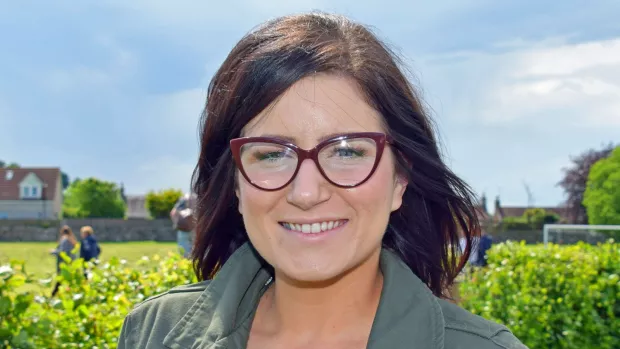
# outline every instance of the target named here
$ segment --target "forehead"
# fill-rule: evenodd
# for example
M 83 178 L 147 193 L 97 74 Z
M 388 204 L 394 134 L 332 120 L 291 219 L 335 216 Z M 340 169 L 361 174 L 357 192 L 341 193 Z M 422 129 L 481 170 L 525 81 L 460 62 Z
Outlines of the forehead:
M 298 143 L 312 143 L 328 134 L 358 132 L 384 132 L 381 115 L 368 104 L 358 86 L 353 80 L 342 76 L 318 74 L 303 79 L 294 84 L 271 105 L 253 119 L 243 130 L 243 136 L 279 135 L 297 140 Z

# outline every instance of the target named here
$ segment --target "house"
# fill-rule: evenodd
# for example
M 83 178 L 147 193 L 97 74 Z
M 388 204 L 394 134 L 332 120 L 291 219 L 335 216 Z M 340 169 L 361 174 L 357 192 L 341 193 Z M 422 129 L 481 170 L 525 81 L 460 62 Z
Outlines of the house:
M 560 222 L 567 222 L 569 215 L 567 208 L 563 207 L 539 207 L 517 206 L 502 206 L 498 196 L 495 201 L 495 211 L 493 217 L 494 222 L 498 223 L 507 217 L 522 217 L 526 210 L 534 208 L 538 208 L 543 209 L 548 212 L 556 213 L 560 218 Z
M 62 178 L 60 168 L 0 168 L 0 219 L 57 219 L 61 216 L 63 199 L 62 189 Z
M 132 195 L 124 196 L 123 194 L 126 204 L 127 208 L 126 212 L 127 218 L 132 219 L 146 219 L 150 217 L 150 215 L 146 208 L 146 200 L 144 195 Z

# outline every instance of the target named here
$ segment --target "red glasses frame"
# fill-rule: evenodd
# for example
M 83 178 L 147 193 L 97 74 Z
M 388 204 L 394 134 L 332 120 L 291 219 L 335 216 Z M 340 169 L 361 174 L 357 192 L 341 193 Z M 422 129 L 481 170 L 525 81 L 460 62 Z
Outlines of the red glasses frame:
M 393 144 L 392 138 L 388 135 L 378 132 L 362 132 L 358 133 L 350 133 L 339 135 L 323 141 L 313 148 L 308 150 L 303 149 L 292 143 L 277 138 L 269 137 L 245 137 L 232 139 L 230 142 L 231 151 L 236 164 L 241 173 L 248 182 L 255 187 L 261 190 L 268 191 L 277 191 L 289 185 L 295 178 L 303 162 L 307 159 L 311 159 L 315 164 L 322 176 L 331 184 L 340 188 L 351 188 L 359 186 L 366 182 L 374 173 L 382 157 L 386 143 Z M 371 139 L 375 142 L 377 149 L 377 154 L 372 168 L 368 176 L 358 183 L 353 185 L 341 185 L 332 181 L 325 173 L 319 162 L 318 155 L 323 148 L 331 144 L 344 140 L 354 138 L 366 138 Z M 286 183 L 279 187 L 270 189 L 263 188 L 254 183 L 245 172 L 241 159 L 241 149 L 243 145 L 256 142 L 276 144 L 287 147 L 295 152 L 298 158 L 297 165 L 290 179 Z

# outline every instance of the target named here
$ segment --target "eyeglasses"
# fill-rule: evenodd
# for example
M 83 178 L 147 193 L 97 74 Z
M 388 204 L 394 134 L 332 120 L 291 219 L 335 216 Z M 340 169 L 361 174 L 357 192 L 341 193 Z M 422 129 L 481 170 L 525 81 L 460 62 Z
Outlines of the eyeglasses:
M 311 159 L 325 179 L 330 183 L 340 188 L 351 188 L 361 185 L 371 177 L 379 163 L 386 143 L 391 144 L 391 139 L 384 133 L 370 132 L 343 134 L 321 142 L 315 147 L 309 150 L 302 149 L 294 144 L 280 139 L 268 137 L 248 137 L 232 139 L 230 143 L 232 154 L 236 164 L 241 173 L 247 181 L 257 188 L 268 191 L 276 191 L 288 185 L 296 176 L 304 160 Z

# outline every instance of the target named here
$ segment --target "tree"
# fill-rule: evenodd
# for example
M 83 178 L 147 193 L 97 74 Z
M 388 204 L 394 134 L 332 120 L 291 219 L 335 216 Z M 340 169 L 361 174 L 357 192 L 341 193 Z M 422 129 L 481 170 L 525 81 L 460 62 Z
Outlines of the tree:
M 20 165 L 18 163 L 12 162 L 5 166 L 5 168 L 10 169 L 16 169 L 20 168 Z
M 516 217 L 506 217 L 501 223 L 503 230 L 520 230 L 541 229 L 546 224 L 550 224 L 558 222 L 560 219 L 559 215 L 541 208 L 530 208 L 525 211 L 522 216 Z
M 559 215 L 552 212 L 547 211 L 541 208 L 530 208 L 525 211 L 523 215 L 524 219 L 533 227 L 537 229 L 542 228 L 546 224 L 550 224 L 558 222 L 560 219 Z
M 589 174 L 583 203 L 587 210 L 589 224 L 612 225 L 620 225 L 620 146 L 617 146 L 609 156 L 596 162 L 592 167 Z
M 0 161 L 0 168 L 5 168 L 6 164 L 7 163 L 1 160 Z
M 145 199 L 146 201 L 146 207 L 149 213 L 152 218 L 164 218 L 169 217 L 169 214 L 175 204 L 183 194 L 182 190 L 172 189 L 168 189 L 157 192 L 152 191 L 147 194 Z
M 116 184 L 112 182 L 103 181 L 95 178 L 89 178 L 85 179 L 77 179 L 66 189 L 63 207 L 63 213 L 65 217 L 74 218 L 123 218 L 125 215 L 126 206 L 120 195 L 120 191 Z
M 571 157 L 572 166 L 568 168 L 564 168 L 564 178 L 557 184 L 563 188 L 566 198 L 565 202 L 569 219 L 571 223 L 580 224 L 587 224 L 588 221 L 586 209 L 583 205 L 584 193 L 586 189 L 586 185 L 591 166 L 599 160 L 609 156 L 614 147 L 611 143 L 600 150 L 591 149 L 583 153 L 576 157 Z
M 70 184 L 70 180 L 69 176 L 64 172 L 61 172 L 62 180 L 62 186 L 63 190 L 67 189 Z

